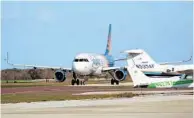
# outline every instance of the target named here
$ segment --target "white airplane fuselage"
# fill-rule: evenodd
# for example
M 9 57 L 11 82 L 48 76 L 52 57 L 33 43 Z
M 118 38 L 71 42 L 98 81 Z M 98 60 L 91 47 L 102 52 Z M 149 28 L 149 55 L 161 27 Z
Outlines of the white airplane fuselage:
M 108 61 L 107 56 L 101 54 L 89 53 L 79 53 L 81 54 L 76 55 L 72 63 L 72 68 L 73 72 L 74 72 L 79 75 L 101 75 L 102 73 L 102 68 L 105 67 L 113 66 L 114 64 L 113 60 L 110 59 L 112 59 L 110 55 L 110 57 Z

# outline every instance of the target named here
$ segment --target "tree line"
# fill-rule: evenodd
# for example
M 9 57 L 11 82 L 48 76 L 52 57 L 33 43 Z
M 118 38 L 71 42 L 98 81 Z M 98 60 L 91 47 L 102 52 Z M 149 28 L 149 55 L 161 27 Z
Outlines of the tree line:
M 55 70 L 47 69 L 17 69 L 13 68 L 15 69 L 9 69 L 1 70 L 1 79 L 4 80 L 28 80 L 43 79 L 52 79 L 54 78 L 54 74 Z
M 55 78 L 54 74 L 56 70 L 54 69 L 22 69 L 12 68 L 14 69 L 9 69 L 1 70 L 1 80 L 28 80 L 43 79 L 53 79 Z M 68 78 L 72 78 L 72 73 L 67 73 L 66 77 Z M 108 73 L 104 78 L 109 79 L 107 78 L 111 78 L 111 77 Z M 130 80 L 132 79 L 128 76 L 127 76 L 126 80 Z M 89 77 L 92 78 L 101 78 L 99 77 Z

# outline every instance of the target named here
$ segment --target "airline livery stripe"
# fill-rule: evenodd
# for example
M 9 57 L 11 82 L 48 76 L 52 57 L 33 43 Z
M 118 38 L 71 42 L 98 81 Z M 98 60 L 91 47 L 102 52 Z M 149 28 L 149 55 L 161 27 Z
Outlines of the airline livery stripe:
M 148 88 L 154 88 L 161 87 L 172 86 L 179 85 L 188 84 L 192 84 L 193 82 L 193 80 L 181 80 L 179 81 L 167 81 L 163 82 L 153 83 L 149 85 L 148 84 Z

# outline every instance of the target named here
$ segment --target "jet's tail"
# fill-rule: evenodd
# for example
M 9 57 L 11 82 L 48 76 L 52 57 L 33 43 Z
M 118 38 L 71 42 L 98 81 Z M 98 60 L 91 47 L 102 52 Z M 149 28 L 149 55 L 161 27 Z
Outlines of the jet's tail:
M 156 77 L 152 78 L 154 77 L 149 77 L 144 74 L 137 66 L 134 61 L 131 60 L 134 60 L 129 58 L 126 60 L 132 64 L 128 64 L 127 69 L 128 72 L 131 77 L 132 81 L 133 81 L 134 87 L 145 87 L 150 86 L 151 83 L 163 82 L 168 81 L 177 81 L 181 78 L 179 76 L 165 77 L 160 76 Z
M 148 77 L 134 65 L 130 65 L 130 67 L 128 64 L 127 69 L 127 70 L 129 74 L 130 75 L 133 82 L 134 87 L 144 86 L 150 84 L 150 83 L 152 80 L 153 79 Z
M 123 51 L 128 54 L 128 58 L 127 61 L 128 65 L 133 65 L 135 64 L 137 68 L 142 69 L 151 69 L 157 67 L 155 66 L 159 66 L 144 50 L 140 49 L 137 49 L 133 50 L 129 50 Z
M 111 35 L 111 24 L 109 24 L 109 28 L 108 37 L 107 43 L 106 50 L 104 55 L 111 55 L 112 46 Z

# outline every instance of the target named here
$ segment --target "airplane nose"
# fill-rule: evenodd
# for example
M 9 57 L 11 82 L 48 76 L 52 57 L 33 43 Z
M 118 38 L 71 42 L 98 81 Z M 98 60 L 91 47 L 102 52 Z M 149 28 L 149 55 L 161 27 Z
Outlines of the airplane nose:
M 73 68 L 73 71 L 81 75 L 85 75 L 89 74 L 89 70 L 87 64 L 78 63 L 74 62 L 73 65 L 72 70 Z

